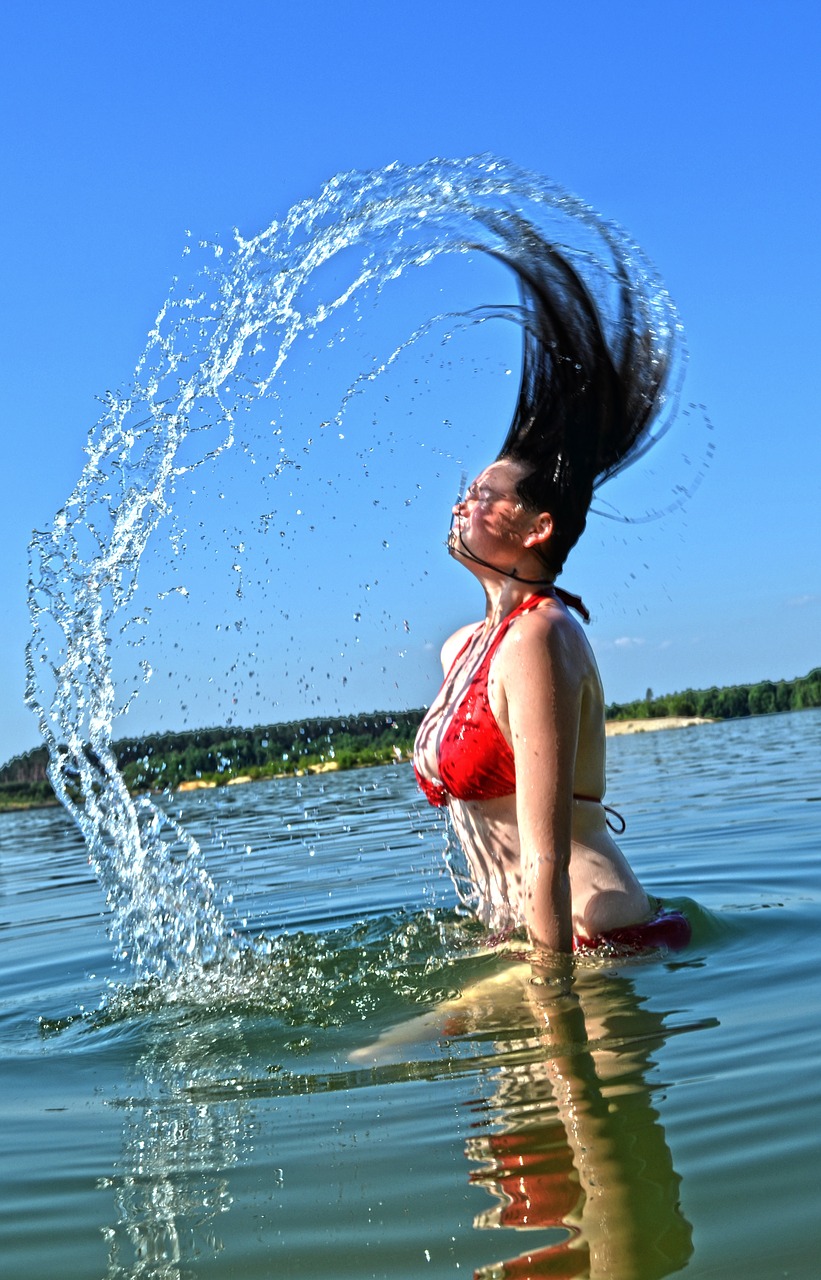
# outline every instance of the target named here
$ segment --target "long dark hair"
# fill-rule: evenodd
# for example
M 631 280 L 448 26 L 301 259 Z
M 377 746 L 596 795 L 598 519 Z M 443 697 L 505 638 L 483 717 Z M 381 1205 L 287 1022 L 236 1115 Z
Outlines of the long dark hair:
M 498 456 L 517 461 L 529 469 L 516 489 L 527 508 L 552 514 L 555 530 L 542 551 L 546 567 L 555 575 L 584 529 L 594 490 L 645 451 L 660 432 L 650 433 L 663 402 L 676 343 L 675 314 L 668 296 L 655 277 L 637 276 L 626 239 L 610 236 L 604 223 L 599 229 L 612 255 L 605 273 L 612 297 L 598 301 L 568 256 L 517 214 L 489 218 L 504 244 L 493 253 L 516 273 L 522 302 L 523 354 L 521 381 L 514 416 Z

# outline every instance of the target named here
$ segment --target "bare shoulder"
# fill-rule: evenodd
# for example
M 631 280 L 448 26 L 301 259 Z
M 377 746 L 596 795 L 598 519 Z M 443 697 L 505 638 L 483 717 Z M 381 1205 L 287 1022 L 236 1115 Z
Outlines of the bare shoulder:
M 440 652 L 440 658 L 443 670 L 446 675 L 458 654 L 481 624 L 474 622 L 461 627 L 445 641 Z
M 592 659 L 592 653 L 581 625 L 559 601 L 550 600 L 539 607 L 531 610 L 516 620 L 505 638 L 509 643 L 504 646 L 510 655 L 518 648 L 522 653 L 535 658 L 546 655 L 553 658 L 572 657 L 575 661 L 588 656 Z
M 498 674 L 509 692 L 522 682 L 526 688 L 544 680 L 552 683 L 557 678 L 569 686 L 592 693 L 600 691 L 600 679 L 593 654 L 580 623 L 558 602 L 551 602 L 525 614 L 515 622 L 505 637 L 498 656 Z

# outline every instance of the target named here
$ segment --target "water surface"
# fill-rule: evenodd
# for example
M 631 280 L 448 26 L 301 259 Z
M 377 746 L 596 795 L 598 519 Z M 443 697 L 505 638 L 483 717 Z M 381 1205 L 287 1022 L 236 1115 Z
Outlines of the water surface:
M 139 985 L 113 961 L 103 897 L 79 833 L 61 809 L 0 817 L 0 1109 L 2 1113 L 0 1240 L 4 1273 L 16 1279 L 126 1277 L 607 1276 L 775 1277 L 817 1275 L 819 897 L 821 711 L 804 712 L 610 740 L 608 796 L 629 819 L 624 847 L 648 888 L 668 899 L 693 899 L 694 941 L 679 955 L 611 956 L 578 964 L 572 998 L 533 988 L 516 956 L 483 948 L 481 931 L 460 918 L 444 863 L 442 818 L 419 800 L 408 765 L 176 796 L 174 812 L 195 835 L 235 936 L 258 940 L 225 986 Z

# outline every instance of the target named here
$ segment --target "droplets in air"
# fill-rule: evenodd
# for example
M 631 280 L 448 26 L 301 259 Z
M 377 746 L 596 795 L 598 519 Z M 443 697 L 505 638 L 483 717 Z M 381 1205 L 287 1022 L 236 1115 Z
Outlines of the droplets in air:
M 39 717 L 55 789 L 80 826 L 110 907 L 114 944 L 143 977 L 235 964 L 241 953 L 194 837 L 171 817 L 172 799 L 128 793 L 111 744 L 116 738 L 203 724 L 259 724 L 275 705 L 296 718 L 320 698 L 310 667 L 320 675 L 327 712 L 401 703 L 404 673 L 427 654 L 428 547 L 440 544 L 465 456 L 487 457 L 512 410 L 523 320 L 514 279 L 495 256 L 516 229 L 530 222 L 563 246 L 602 300 L 614 291 L 613 251 L 628 264 L 641 322 L 656 336 L 676 332 L 676 316 L 651 267 L 623 235 L 553 183 L 490 157 L 342 175 L 261 232 L 225 246 L 187 234 L 182 267 L 161 307 L 128 390 L 103 397 L 103 413 L 89 435 L 86 467 L 65 503 L 30 546 L 32 638 L 27 652 L 27 700 Z M 402 584 L 399 608 L 389 592 Z

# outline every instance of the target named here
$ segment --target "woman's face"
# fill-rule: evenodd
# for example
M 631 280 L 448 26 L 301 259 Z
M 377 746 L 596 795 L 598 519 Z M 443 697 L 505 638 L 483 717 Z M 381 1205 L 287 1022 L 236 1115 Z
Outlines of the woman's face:
M 513 568 L 524 552 L 524 538 L 532 525 L 534 514 L 524 508 L 516 491 L 516 484 L 526 475 L 526 470 L 519 462 L 503 459 L 492 464 L 480 473 L 468 488 L 464 496 L 453 508 L 453 521 L 448 545 L 451 553 L 457 556 L 466 550 L 506 571 Z

